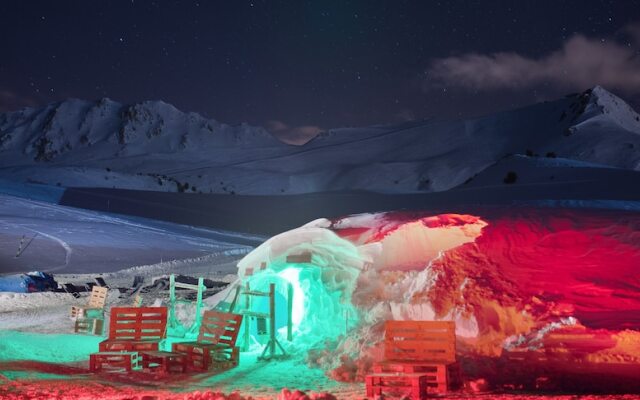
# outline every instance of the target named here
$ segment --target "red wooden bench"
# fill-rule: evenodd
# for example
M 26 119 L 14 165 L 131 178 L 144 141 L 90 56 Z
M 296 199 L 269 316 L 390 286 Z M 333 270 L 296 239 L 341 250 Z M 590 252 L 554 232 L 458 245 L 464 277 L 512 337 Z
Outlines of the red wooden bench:
M 99 353 L 94 353 L 90 355 L 90 371 L 94 372 L 101 371 L 104 367 L 108 367 L 110 369 L 123 369 L 128 372 L 130 371 L 138 366 L 138 352 L 101 352 Z
M 164 373 L 177 372 L 185 372 L 187 367 L 187 355 L 183 353 L 168 352 L 160 351 L 145 351 L 140 353 L 141 364 L 144 370 L 156 371 Z
M 391 394 L 395 395 L 396 397 L 407 398 L 414 400 L 424 399 L 428 391 L 427 387 L 428 383 L 428 376 L 420 373 L 410 374 L 380 373 L 366 376 L 367 397 L 384 398 L 384 395 Z
M 161 340 L 165 339 L 166 335 L 167 313 L 167 307 L 113 307 L 110 314 L 109 333 L 108 339 L 103 341 L 99 345 L 100 352 L 106 352 L 123 351 L 127 352 L 146 351 L 157 351 Z
M 236 343 L 242 319 L 242 315 L 211 310 L 204 313 L 197 342 L 192 342 L 174 343 L 172 346 L 172 352 L 183 353 L 187 355 L 187 363 L 190 368 L 198 370 L 208 370 L 209 368 L 220 369 L 226 369 L 234 367 L 238 365 L 239 357 L 239 350 L 236 346 Z
M 455 332 L 455 323 L 451 321 L 385 321 L 384 361 L 373 366 L 373 374 L 366 377 L 367 396 L 371 397 L 381 395 L 385 392 L 410 391 L 414 397 L 416 390 L 422 395 L 413 399 L 426 397 L 428 393 L 443 393 L 456 388 L 460 385 L 459 365 L 456 361 Z

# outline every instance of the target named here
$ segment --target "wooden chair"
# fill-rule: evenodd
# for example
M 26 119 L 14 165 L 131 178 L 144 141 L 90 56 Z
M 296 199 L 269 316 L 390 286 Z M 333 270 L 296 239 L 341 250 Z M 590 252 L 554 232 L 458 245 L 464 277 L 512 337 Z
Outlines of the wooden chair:
M 172 348 L 173 352 L 183 353 L 187 354 L 187 361 L 189 368 L 200 370 L 208 370 L 211 366 L 215 369 L 226 369 L 234 367 L 238 365 L 239 357 L 239 350 L 236 346 L 236 343 L 242 319 L 242 315 L 220 312 L 215 310 L 211 310 L 204 313 L 197 341 L 193 342 L 173 343 Z
M 373 374 L 366 376 L 366 388 L 368 398 L 382 395 L 386 392 L 403 391 L 414 399 L 426 398 L 427 394 L 442 393 L 458 388 L 460 384 L 459 366 L 456 361 L 455 332 L 455 323 L 451 321 L 385 321 L 384 361 L 373 366 Z
M 109 289 L 106 287 L 93 286 L 89 300 L 87 306 L 82 307 L 78 306 L 71 306 L 71 318 L 82 318 L 87 317 L 90 311 L 96 311 L 102 314 L 104 310 Z
M 77 333 L 87 334 L 94 335 L 102 335 L 104 327 L 104 319 L 98 318 L 77 318 L 75 321 L 74 332 Z
M 140 293 L 137 293 L 132 302 L 132 307 L 141 307 L 142 305 L 143 299 Z
M 107 352 L 122 351 L 131 352 L 147 350 L 158 350 L 160 341 L 166 338 L 167 312 L 167 307 L 113 307 L 110 314 L 109 333 L 108 339 L 99 343 L 99 348 L 100 352 Z

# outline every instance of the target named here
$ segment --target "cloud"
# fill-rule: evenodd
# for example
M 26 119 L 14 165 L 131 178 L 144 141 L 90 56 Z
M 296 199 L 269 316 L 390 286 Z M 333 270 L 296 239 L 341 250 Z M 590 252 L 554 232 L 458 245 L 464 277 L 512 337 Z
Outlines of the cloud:
M 300 145 L 304 144 L 316 136 L 325 129 L 312 125 L 291 127 L 282 121 L 272 120 L 266 122 L 266 129 L 280 140 L 286 143 L 296 145 Z
M 625 28 L 625 32 L 635 38 L 635 43 L 621 44 L 613 40 L 596 40 L 577 34 L 568 39 L 560 49 L 537 59 L 510 52 L 500 52 L 487 55 L 472 53 L 434 60 L 426 72 L 427 79 L 424 83 L 424 89 L 428 90 L 434 86 L 448 85 L 477 90 L 518 89 L 543 84 L 551 84 L 564 89 L 582 89 L 599 85 L 629 93 L 640 92 L 640 57 L 637 52 L 637 47 L 640 42 L 640 25 L 632 25 Z

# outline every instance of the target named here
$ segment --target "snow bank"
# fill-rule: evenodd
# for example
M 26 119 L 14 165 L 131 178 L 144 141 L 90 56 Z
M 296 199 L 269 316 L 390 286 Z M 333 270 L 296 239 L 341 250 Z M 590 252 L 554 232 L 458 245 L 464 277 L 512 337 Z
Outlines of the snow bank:
M 310 363 L 327 371 L 338 380 L 360 380 L 373 363 L 382 357 L 383 321 L 388 320 L 454 320 L 459 348 L 464 357 L 488 357 L 496 360 L 507 350 L 522 349 L 555 351 L 547 338 L 551 333 L 560 334 L 569 328 L 582 327 L 578 337 L 588 341 L 591 330 L 600 329 L 617 350 L 613 351 L 620 359 L 640 361 L 639 355 L 620 343 L 616 332 L 633 328 L 635 333 L 624 337 L 627 342 L 640 343 L 640 320 L 630 315 L 640 315 L 640 290 L 627 281 L 640 261 L 640 242 L 637 229 L 640 221 L 634 213 L 587 210 L 521 210 L 482 211 L 480 216 L 451 214 L 433 215 L 402 212 L 352 216 L 334 221 L 320 220 L 273 237 L 238 263 L 240 282 L 254 284 L 261 281 L 298 285 L 304 290 L 294 293 L 294 303 L 302 317 L 296 322 L 305 328 L 297 331 L 291 349 Z M 589 354 L 590 359 L 611 359 L 611 349 L 600 349 Z M 577 358 L 586 356 L 582 351 L 572 354 L 571 346 L 568 353 Z M 306 254 L 307 258 L 286 258 Z M 345 324 L 345 309 L 350 313 Z

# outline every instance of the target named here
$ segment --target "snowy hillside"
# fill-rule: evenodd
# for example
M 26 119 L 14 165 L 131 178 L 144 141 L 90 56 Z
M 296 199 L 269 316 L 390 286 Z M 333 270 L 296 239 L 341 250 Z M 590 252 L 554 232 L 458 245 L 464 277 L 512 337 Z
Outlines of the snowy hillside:
M 203 259 L 207 265 L 213 265 L 212 258 L 222 259 L 227 255 L 243 254 L 262 241 L 261 237 L 160 222 L 81 210 L 0 194 L 0 274 L 40 270 L 60 272 L 108 272 L 145 264 L 165 262 L 177 259 Z
M 28 109 L 0 115 L 0 179 L 72 187 L 99 187 L 200 193 L 255 194 L 291 194 L 329 191 L 362 190 L 390 193 L 406 193 L 444 191 L 462 184 L 510 154 L 523 154 L 556 157 L 625 169 L 640 170 L 640 116 L 619 98 L 599 86 L 580 94 L 571 95 L 559 100 L 473 119 L 448 121 L 435 119 L 392 126 L 335 129 L 320 134 L 305 145 L 294 146 L 281 143 L 262 128 L 245 125 L 231 127 L 192 113 L 184 113 L 163 102 L 148 102 L 127 106 L 105 99 L 95 102 L 69 100 L 39 109 Z

